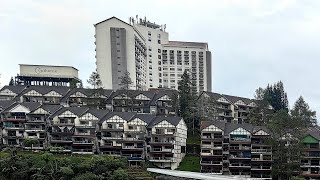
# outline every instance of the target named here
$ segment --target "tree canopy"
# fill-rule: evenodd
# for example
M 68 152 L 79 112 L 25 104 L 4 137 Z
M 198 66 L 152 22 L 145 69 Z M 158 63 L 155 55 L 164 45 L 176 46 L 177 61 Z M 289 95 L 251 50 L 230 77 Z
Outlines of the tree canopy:
M 129 87 L 133 85 L 133 82 L 130 77 L 130 74 L 127 70 L 124 75 L 121 77 L 120 78 L 121 80 L 119 85 L 120 87 L 120 89 L 127 90 L 131 88 Z
M 102 86 L 102 80 L 101 82 L 100 75 L 96 72 L 92 72 L 92 73 L 87 81 L 94 89 L 96 89 Z

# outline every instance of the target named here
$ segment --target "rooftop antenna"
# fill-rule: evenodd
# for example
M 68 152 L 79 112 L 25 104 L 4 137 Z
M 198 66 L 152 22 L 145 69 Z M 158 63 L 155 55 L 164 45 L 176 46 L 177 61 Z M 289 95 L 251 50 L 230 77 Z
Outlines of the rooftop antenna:
M 138 15 L 136 15 L 136 21 L 138 25 Z
M 164 24 L 164 32 L 166 32 L 166 24 Z

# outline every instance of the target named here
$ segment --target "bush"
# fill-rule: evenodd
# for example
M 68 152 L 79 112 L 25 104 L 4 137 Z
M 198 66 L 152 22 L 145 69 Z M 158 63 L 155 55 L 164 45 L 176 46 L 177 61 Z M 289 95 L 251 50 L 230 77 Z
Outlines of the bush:
M 72 180 L 98 180 L 103 179 L 98 176 L 90 172 L 88 172 L 86 173 L 77 175 L 76 177 L 72 178 Z

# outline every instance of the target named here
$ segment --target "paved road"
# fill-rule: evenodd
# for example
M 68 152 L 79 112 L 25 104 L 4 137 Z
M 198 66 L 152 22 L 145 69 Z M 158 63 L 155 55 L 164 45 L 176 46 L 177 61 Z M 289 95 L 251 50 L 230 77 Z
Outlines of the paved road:
M 168 175 L 177 177 L 190 178 L 204 180 L 239 180 L 250 179 L 248 178 L 242 178 L 230 176 L 216 175 L 209 174 L 203 173 L 191 172 L 172 170 L 163 169 L 153 168 L 147 168 L 147 171 L 160 174 Z

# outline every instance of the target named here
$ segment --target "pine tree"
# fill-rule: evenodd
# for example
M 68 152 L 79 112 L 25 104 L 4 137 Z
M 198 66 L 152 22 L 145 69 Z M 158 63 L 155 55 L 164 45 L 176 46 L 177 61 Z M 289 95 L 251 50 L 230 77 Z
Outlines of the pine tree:
M 316 112 L 316 111 L 311 110 L 308 104 L 308 102 L 307 104 L 301 95 L 295 103 L 291 111 L 290 112 L 292 117 L 295 118 L 299 119 L 300 123 L 301 122 L 303 123 L 300 125 L 307 127 L 305 128 L 312 126 L 317 125 Z
M 9 85 L 14 85 L 14 80 L 12 76 L 9 83 Z
M 90 85 L 92 85 L 94 89 L 96 89 L 100 87 L 101 87 L 102 83 L 100 77 L 100 75 L 96 72 L 92 72 L 92 73 L 87 81 Z
M 192 89 L 192 83 L 190 79 L 189 73 L 186 71 L 185 71 L 182 76 L 180 81 L 178 83 L 179 103 L 179 114 L 182 118 L 183 117 L 187 124 L 189 129 L 193 129 L 194 131 L 195 121 L 196 101 L 197 97 L 195 93 Z
M 133 82 L 130 77 L 130 74 L 127 70 L 125 74 L 123 75 L 125 76 L 120 77 L 121 81 L 119 85 L 120 87 L 120 89 L 126 90 L 130 89 L 130 86 L 132 86 Z

